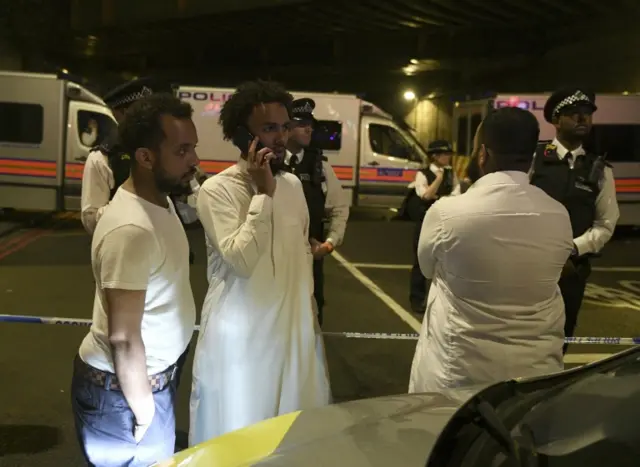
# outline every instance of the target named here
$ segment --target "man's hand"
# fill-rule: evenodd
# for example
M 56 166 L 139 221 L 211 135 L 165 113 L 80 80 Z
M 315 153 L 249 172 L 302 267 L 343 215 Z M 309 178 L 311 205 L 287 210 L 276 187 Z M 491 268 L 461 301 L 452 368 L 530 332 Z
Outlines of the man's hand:
M 329 242 L 321 243 L 314 238 L 311 238 L 310 241 L 311 249 L 314 259 L 318 260 L 322 258 L 327 255 L 332 253 L 334 249 L 333 245 Z
M 247 156 L 248 171 L 257 187 L 260 194 L 265 194 L 273 198 L 276 186 L 276 182 L 271 169 L 270 162 L 275 156 L 270 148 L 264 148 L 257 152 L 255 151 L 259 140 L 257 136 L 251 143 Z
M 155 414 L 155 403 L 151 406 L 151 410 L 149 415 L 145 417 L 145 419 L 141 421 L 136 418 L 135 423 L 133 434 L 136 443 L 140 443 L 144 437 L 150 426 L 152 421 Z

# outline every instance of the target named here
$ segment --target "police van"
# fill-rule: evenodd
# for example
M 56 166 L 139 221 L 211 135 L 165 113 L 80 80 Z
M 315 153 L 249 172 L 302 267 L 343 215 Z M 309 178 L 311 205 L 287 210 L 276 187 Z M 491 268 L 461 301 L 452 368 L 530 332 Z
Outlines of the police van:
M 597 111 L 593 115 L 593 129 L 585 146 L 593 153 L 607 155 L 607 160 L 612 164 L 620 212 L 619 225 L 640 225 L 640 95 L 628 95 L 596 94 Z M 489 109 L 507 107 L 518 107 L 532 112 L 540 123 L 540 141 L 552 140 L 555 136 L 555 128 L 543 118 L 544 106 L 550 94 L 498 94 L 491 98 L 479 100 L 473 100 L 455 103 L 453 113 L 453 132 L 456 166 L 465 168 L 473 148 L 473 139 L 477 128 Z
M 404 123 L 393 119 L 393 117 L 376 106 L 353 95 L 303 92 L 292 92 L 295 98 L 310 97 L 316 104 L 314 115 L 318 122 L 314 132 L 314 140 L 324 153 L 344 188 L 351 194 L 351 204 L 389 206 L 399 206 L 406 192 L 406 186 L 415 179 L 415 174 L 426 161 L 426 153 Z M 211 174 L 217 173 L 237 162 L 239 154 L 237 149 L 229 142 L 223 141 L 221 128 L 218 124 L 219 113 L 222 106 L 235 90 L 231 88 L 209 88 L 190 86 L 181 86 L 178 91 L 178 97 L 194 106 L 194 120 L 199 134 L 199 153 L 202 169 Z
M 80 209 L 81 180 L 85 161 L 90 149 L 117 128 L 114 117 L 101 98 L 79 85 L 55 74 L 42 74 L 0 71 L 0 208 L 49 212 Z

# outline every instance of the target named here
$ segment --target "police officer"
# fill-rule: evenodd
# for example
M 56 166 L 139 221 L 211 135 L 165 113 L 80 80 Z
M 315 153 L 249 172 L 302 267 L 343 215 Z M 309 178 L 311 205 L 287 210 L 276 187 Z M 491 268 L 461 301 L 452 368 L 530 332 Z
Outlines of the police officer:
M 425 313 L 427 290 L 427 282 L 420 269 L 417 258 L 417 248 L 423 221 L 427 211 L 440 197 L 460 194 L 460 184 L 451 166 L 453 151 L 451 144 L 445 140 L 436 140 L 429 144 L 427 151 L 430 161 L 429 165 L 416 173 L 416 178 L 409 186 L 409 191 L 400 210 L 405 212 L 408 218 L 416 223 L 413 242 L 414 262 L 411 273 L 410 286 L 410 301 L 412 309 L 415 313 Z
M 333 252 L 334 248 L 342 243 L 349 214 L 348 200 L 334 171 L 321 150 L 311 143 L 314 126 L 317 122 L 313 115 L 315 103 L 311 98 L 294 100 L 292 107 L 292 128 L 288 141 L 285 162 L 289 170 L 301 180 L 309 211 L 310 221 L 309 233 L 314 259 L 313 263 L 314 295 L 317 304 L 319 325 L 322 325 L 324 300 L 323 279 L 323 258 Z M 328 221 L 328 233 L 325 237 L 325 213 Z
M 556 127 L 556 138 L 549 144 L 543 143 L 538 146 L 530 174 L 532 183 L 565 206 L 569 213 L 572 226 L 574 248 L 561 276 L 559 283 L 565 305 L 565 337 L 573 337 L 586 285 L 591 269 L 589 257 L 599 252 L 612 236 L 619 214 L 613 172 L 603 155 L 592 154 L 582 147 L 592 128 L 592 115 L 597 110 L 594 93 L 578 88 L 566 88 L 554 92 L 549 98 L 544 108 L 544 119 Z

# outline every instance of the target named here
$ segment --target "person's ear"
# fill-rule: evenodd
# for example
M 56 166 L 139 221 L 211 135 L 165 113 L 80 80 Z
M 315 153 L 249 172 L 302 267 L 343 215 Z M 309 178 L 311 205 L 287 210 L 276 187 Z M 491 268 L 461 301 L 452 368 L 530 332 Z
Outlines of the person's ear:
M 135 157 L 137 165 L 144 168 L 151 170 L 155 162 L 155 155 L 152 151 L 147 148 L 138 148 L 135 153 Z
M 478 166 L 483 169 L 486 165 L 488 161 L 489 157 L 489 155 L 485 145 L 483 144 L 482 144 L 479 149 L 478 154 Z

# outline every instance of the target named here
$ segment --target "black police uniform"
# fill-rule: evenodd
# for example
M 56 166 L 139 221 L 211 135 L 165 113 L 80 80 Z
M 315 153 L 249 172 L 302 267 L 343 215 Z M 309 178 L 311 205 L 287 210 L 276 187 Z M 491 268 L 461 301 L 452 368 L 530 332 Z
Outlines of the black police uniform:
M 409 191 L 403 203 L 402 211 L 406 212 L 406 216 L 410 219 L 415 222 L 415 226 L 413 240 L 414 263 L 411 271 L 410 288 L 410 302 L 414 312 L 424 312 L 427 293 L 427 280 L 423 275 L 419 266 L 417 254 L 418 244 L 423 222 L 427 211 L 437 200 L 424 200 L 419 197 L 413 187 Z M 454 184 L 453 170 L 445 170 L 442 181 L 436 193 L 437 198 L 448 196 L 453 192 Z M 447 141 L 442 140 L 438 140 L 431 143 L 427 149 L 427 155 L 434 155 L 440 153 L 452 153 L 453 149 Z M 429 167 L 419 170 L 426 178 L 429 186 L 435 181 L 436 177 Z
M 603 158 L 589 153 L 575 157 L 570 152 L 563 158 L 558 157 L 557 148 L 554 144 L 544 143 L 538 145 L 534 161 L 531 183 L 540 188 L 553 198 L 564 205 L 569 214 L 574 238 L 579 237 L 592 227 L 596 217 L 596 202 L 603 182 L 605 163 Z M 591 271 L 589 256 L 578 256 L 575 252 L 569 257 L 575 271 L 564 271 L 559 283 L 565 306 L 565 337 L 573 337 L 587 281 Z M 549 122 L 557 115 L 576 106 L 588 106 L 595 112 L 595 95 L 575 89 L 568 89 L 556 92 L 548 100 L 544 110 L 545 119 Z M 576 159 L 572 169 L 569 163 L 569 159 Z M 566 344 L 563 349 L 566 353 Z
M 169 84 L 161 83 L 149 77 L 145 77 L 127 82 L 108 92 L 103 99 L 112 110 L 124 110 L 138 100 L 156 93 L 173 93 L 173 87 Z M 131 164 L 130 155 L 126 153 L 119 143 L 117 133 L 113 133 L 100 145 L 91 150 L 100 151 L 107 159 L 114 178 L 114 185 L 110 192 L 110 200 L 114 196 L 118 189 L 129 177 Z M 189 345 L 176 363 L 177 370 L 174 382 L 176 389 L 179 385 L 182 372 L 189 350 Z M 190 264 L 193 264 L 193 253 L 190 248 L 189 256 Z M 176 208 L 179 218 L 184 228 L 185 224 Z M 175 201 L 171 195 L 171 200 L 175 207 Z
M 288 169 L 300 179 L 309 211 L 309 236 L 322 243 L 326 240 L 324 228 L 326 193 L 325 189 L 326 181 L 322 162 L 327 160 L 320 148 L 309 147 L 304 149 L 303 156 L 299 162 L 296 154 L 292 155 L 289 161 Z M 314 297 L 317 303 L 319 324 L 322 325 L 323 317 L 324 295 L 323 258 L 313 261 Z M 316 122 L 312 114 L 316 103 L 311 99 L 306 98 L 293 101 L 292 112 L 293 120 Z

